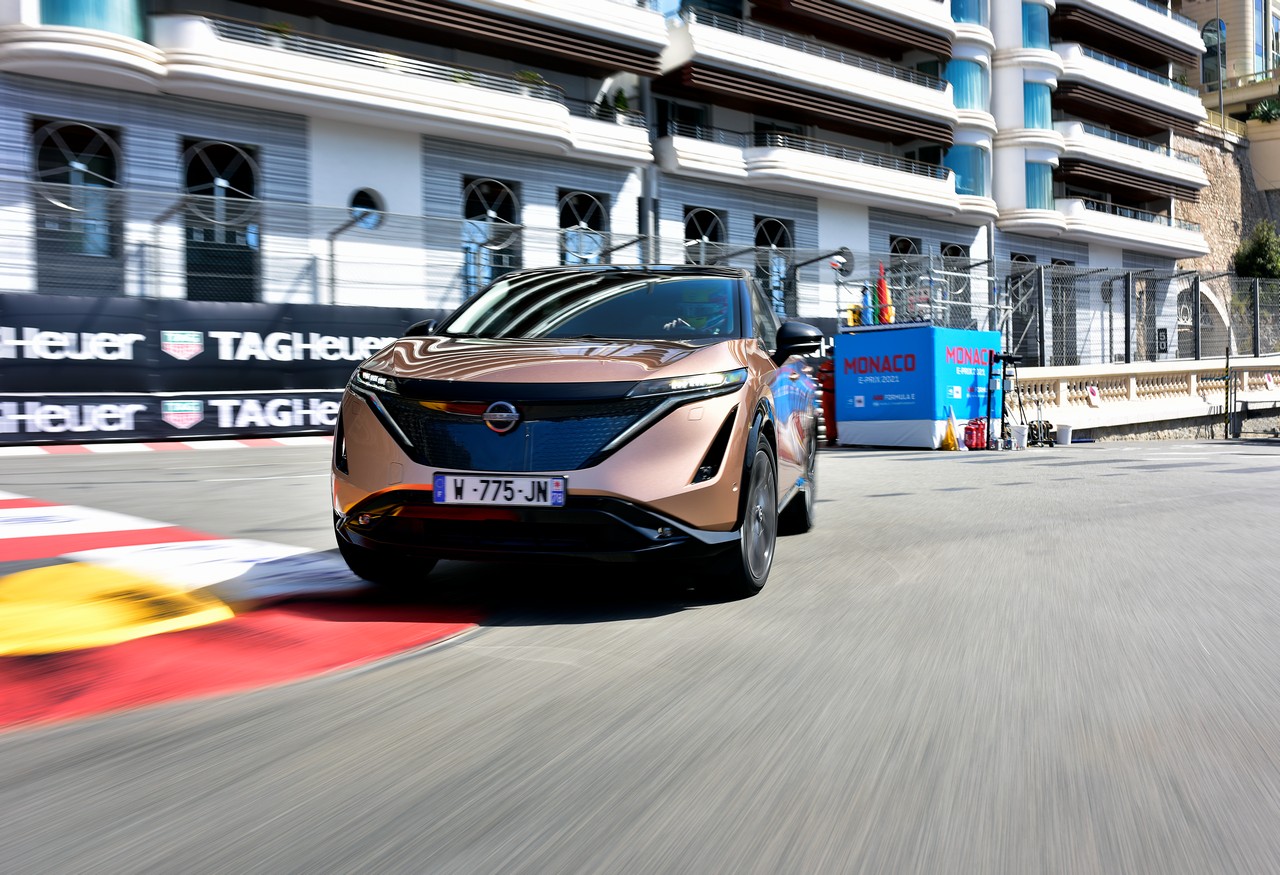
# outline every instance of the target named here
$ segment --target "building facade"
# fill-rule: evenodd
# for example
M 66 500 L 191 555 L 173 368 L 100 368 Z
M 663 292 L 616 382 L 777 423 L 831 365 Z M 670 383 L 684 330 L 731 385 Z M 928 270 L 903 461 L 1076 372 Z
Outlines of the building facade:
M 953 327 L 1001 328 L 1013 349 L 1040 342 L 1055 365 L 1110 358 L 1116 346 L 1114 287 L 1087 277 L 1146 274 L 1139 320 L 1150 331 L 1178 322 L 1177 263 L 1209 252 L 1200 228 L 1183 216 L 1210 182 L 1196 158 L 1175 147 L 1207 118 L 1200 90 L 1185 79 L 1206 54 L 1200 24 L 1152 0 L 696 0 L 668 10 L 646 0 L 451 0 L 447 2 L 156 0 L 0 0 L 0 277 L 4 292 L 451 308 L 496 275 L 518 267 L 571 262 L 716 261 L 752 264 L 783 315 L 847 321 L 883 267 L 901 318 L 942 318 Z

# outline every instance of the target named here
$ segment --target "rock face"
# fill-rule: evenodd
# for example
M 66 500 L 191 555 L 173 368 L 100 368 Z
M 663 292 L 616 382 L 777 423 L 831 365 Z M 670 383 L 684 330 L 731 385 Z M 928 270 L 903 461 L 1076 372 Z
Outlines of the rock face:
M 1179 264 L 1181 269 L 1212 273 L 1228 270 L 1241 240 L 1249 235 L 1259 220 L 1275 216 L 1280 204 L 1280 191 L 1262 192 L 1255 187 L 1248 140 L 1228 134 L 1222 136 L 1206 136 L 1201 139 L 1174 138 L 1173 148 L 1198 156 L 1211 185 L 1200 193 L 1199 203 L 1178 202 L 1178 217 L 1201 225 L 1202 232 L 1210 248 L 1209 254 L 1197 259 L 1187 259 Z

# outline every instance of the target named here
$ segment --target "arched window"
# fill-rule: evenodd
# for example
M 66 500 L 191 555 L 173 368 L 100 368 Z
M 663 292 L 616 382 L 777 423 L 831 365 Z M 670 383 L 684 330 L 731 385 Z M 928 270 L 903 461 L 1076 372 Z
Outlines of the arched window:
M 562 191 L 559 200 L 559 225 L 561 241 L 561 263 L 566 264 L 595 264 L 604 263 L 608 260 L 607 245 L 608 214 L 602 196 L 580 191 Z
M 71 121 L 38 120 L 33 123 L 31 145 L 32 177 L 34 181 L 38 290 L 43 293 L 87 295 L 122 295 L 123 271 L 120 191 L 121 154 L 117 134 L 111 131 Z
M 972 308 L 968 306 L 972 299 L 969 275 L 969 248 L 963 244 L 942 244 L 940 251 L 941 260 L 942 284 L 948 303 L 948 323 L 950 327 L 963 329 L 976 328 Z
M 67 121 L 41 123 L 33 133 L 34 177 L 37 183 L 37 189 L 47 203 L 60 210 L 61 214 L 46 230 L 61 231 L 66 251 L 85 255 L 106 256 L 112 253 L 113 237 L 110 214 L 111 192 L 117 188 L 120 159 L 118 144 L 112 135 L 96 127 Z
M 520 229 L 520 205 L 514 185 L 490 178 L 466 178 L 464 182 L 462 247 L 464 258 L 464 285 L 468 295 L 473 294 L 498 277 L 521 267 Z
M 253 148 L 219 141 L 186 141 L 183 155 L 187 294 L 193 300 L 256 301 L 259 296 L 260 229 L 258 224 L 259 204 L 257 198 L 259 174 Z
M 711 209 L 686 207 L 684 223 L 685 255 L 686 263 L 708 265 L 719 264 L 725 252 L 726 235 L 724 218 L 717 212 Z
M 385 210 L 381 196 L 376 191 L 366 188 L 361 188 L 352 194 L 349 205 L 349 214 L 354 227 L 364 230 L 374 230 L 380 227 L 385 217 Z
M 774 311 L 780 318 L 796 314 L 795 279 L 792 269 L 793 253 L 792 223 L 777 218 L 757 217 L 754 234 L 756 267 L 755 271 L 758 282 L 768 295 Z

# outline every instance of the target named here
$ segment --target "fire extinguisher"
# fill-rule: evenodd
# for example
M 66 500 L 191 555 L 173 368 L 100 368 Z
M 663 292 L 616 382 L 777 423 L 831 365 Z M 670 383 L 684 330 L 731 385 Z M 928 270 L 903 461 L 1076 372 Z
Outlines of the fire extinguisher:
M 965 436 L 964 438 L 966 447 L 971 450 L 978 450 L 986 448 L 986 428 L 985 421 L 979 417 L 971 420 L 966 424 L 964 431 Z
M 834 364 L 831 359 L 823 359 L 818 368 L 818 382 L 821 395 L 821 400 L 826 443 L 833 446 L 837 441 L 837 429 L 835 391 L 835 379 Z

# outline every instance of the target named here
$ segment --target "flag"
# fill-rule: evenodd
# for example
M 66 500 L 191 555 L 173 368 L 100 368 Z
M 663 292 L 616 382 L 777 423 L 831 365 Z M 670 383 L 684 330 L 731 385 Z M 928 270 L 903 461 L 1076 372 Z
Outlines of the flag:
M 876 321 L 880 324 L 891 324 L 894 320 L 894 310 L 888 288 L 883 262 L 879 262 L 879 275 L 876 286 L 877 292 L 878 317 Z

